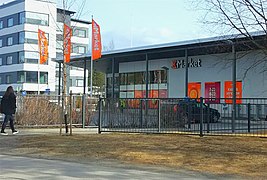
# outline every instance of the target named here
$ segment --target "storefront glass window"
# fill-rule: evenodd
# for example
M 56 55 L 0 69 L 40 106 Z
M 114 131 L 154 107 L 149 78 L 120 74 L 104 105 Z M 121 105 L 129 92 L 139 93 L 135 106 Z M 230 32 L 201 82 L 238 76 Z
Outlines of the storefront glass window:
M 144 72 L 136 72 L 135 75 L 135 84 L 144 84 L 145 83 Z
M 121 73 L 120 76 L 120 85 L 127 85 L 127 73 Z
M 130 85 L 134 85 L 134 73 L 128 73 L 128 80 L 127 84 Z

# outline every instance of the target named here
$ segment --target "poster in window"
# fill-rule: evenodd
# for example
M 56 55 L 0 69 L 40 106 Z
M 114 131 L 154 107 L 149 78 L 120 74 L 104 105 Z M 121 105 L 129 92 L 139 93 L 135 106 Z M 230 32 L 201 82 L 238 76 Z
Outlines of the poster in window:
M 144 98 L 145 96 L 145 91 L 143 90 L 135 90 L 134 93 L 134 98 L 136 99 L 133 99 L 131 104 L 132 108 L 140 108 L 140 102 L 141 102 L 140 98 Z
M 153 108 L 151 109 L 156 108 L 158 107 L 158 100 L 156 99 L 151 99 L 153 100 L 149 100 L 149 108 Z M 159 92 L 158 90 L 150 90 L 149 93 L 149 98 L 158 98 Z
M 220 92 L 221 94 L 220 89 L 221 87 L 220 82 L 205 82 L 205 102 L 208 103 L 220 103 Z
M 191 82 L 189 83 L 188 84 L 188 94 L 189 98 L 194 98 L 194 99 L 202 97 L 201 96 L 201 82 Z
M 159 92 L 159 98 L 167 98 L 168 96 L 167 89 L 160 89 Z
M 233 86 L 232 81 L 225 81 L 224 86 L 224 96 L 226 99 L 225 98 L 225 103 L 231 104 L 232 103 L 233 93 Z M 242 81 L 237 81 L 236 84 L 236 104 L 241 104 L 242 102 Z

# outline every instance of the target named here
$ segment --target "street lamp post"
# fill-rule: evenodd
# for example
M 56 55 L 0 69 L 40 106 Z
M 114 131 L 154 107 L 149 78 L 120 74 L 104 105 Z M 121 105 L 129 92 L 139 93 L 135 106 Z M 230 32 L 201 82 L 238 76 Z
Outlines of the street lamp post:
M 189 50 L 185 49 L 185 96 L 187 99 L 188 95 L 188 51 Z
M 232 69 L 232 79 L 233 83 L 232 81 L 233 86 L 232 84 L 233 90 L 233 99 L 232 103 L 233 107 L 232 114 L 233 112 L 232 117 L 232 132 L 235 132 L 235 128 L 236 112 L 236 52 L 234 43 L 232 41 L 232 50 L 233 60 L 232 64 L 233 62 Z
M 235 128 L 236 112 L 236 51 L 234 42 L 231 40 L 227 40 L 226 42 L 231 45 L 232 51 L 232 132 L 235 132 Z

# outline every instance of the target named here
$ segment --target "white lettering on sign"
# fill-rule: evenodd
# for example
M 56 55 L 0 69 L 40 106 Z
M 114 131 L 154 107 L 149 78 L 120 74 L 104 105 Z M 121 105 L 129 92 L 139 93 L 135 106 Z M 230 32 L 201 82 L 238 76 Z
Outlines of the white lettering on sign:
M 188 66 L 189 68 L 193 68 L 202 67 L 202 63 L 201 59 L 194 60 L 192 57 L 188 62 Z M 185 67 L 185 60 L 173 60 L 172 63 L 171 67 L 174 69 L 186 68 Z

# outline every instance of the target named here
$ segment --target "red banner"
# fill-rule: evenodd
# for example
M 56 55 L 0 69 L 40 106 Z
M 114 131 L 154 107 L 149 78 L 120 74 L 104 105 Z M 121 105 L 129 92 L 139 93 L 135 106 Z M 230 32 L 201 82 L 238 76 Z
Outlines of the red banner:
M 232 104 L 233 92 L 233 85 L 232 81 L 225 81 L 224 88 L 224 97 L 229 99 L 225 99 L 225 102 L 229 104 Z M 237 81 L 236 84 L 236 104 L 241 104 L 242 102 L 242 81 Z
M 205 102 L 208 103 L 220 103 L 220 95 L 221 91 L 220 90 L 221 86 L 220 82 L 206 82 L 205 85 L 205 99 L 206 97 Z
M 101 53 L 102 49 L 101 40 L 100 27 L 93 19 L 92 22 L 92 60 L 95 60 L 101 58 Z
M 68 63 L 70 62 L 71 48 L 71 43 L 72 29 L 68 26 L 65 24 L 64 25 L 64 62 Z
M 40 64 L 45 64 L 48 59 L 48 41 L 45 35 L 45 32 L 39 29 L 38 30 L 38 43 L 39 47 L 40 59 Z

